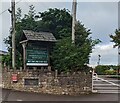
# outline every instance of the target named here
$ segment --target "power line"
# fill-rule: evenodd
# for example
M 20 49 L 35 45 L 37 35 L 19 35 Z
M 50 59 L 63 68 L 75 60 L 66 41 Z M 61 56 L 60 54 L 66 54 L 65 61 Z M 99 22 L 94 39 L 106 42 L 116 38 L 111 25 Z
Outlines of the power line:
M 11 8 L 10 6 L 9 8 L 1 12 L 0 14 L 1 16 L 4 12 L 9 11 L 7 10 Z M 23 0 L 19 0 L 19 1 L 15 3 L 16 5 L 22 1 Z

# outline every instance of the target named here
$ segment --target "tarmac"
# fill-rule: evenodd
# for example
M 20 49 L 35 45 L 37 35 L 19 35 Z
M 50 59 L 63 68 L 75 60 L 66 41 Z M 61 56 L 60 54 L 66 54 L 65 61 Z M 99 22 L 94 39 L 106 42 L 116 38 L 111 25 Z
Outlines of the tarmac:
M 6 89 L 2 89 L 2 91 L 0 91 L 2 95 L 2 99 L 3 103 L 14 103 L 23 101 L 21 102 L 23 103 L 23 102 L 27 103 L 25 102 L 32 103 L 41 103 L 45 102 L 49 103 L 53 102 L 52 103 L 56 102 L 54 103 L 58 102 L 56 103 L 60 102 L 61 103 L 65 102 L 66 103 L 66 102 L 71 103 L 85 103 L 83 102 L 88 103 L 119 103 L 120 97 L 120 95 L 118 94 L 113 93 L 115 94 L 85 94 L 77 96 L 60 95 L 53 95 L 47 94 L 37 93 L 23 92 L 11 90 Z

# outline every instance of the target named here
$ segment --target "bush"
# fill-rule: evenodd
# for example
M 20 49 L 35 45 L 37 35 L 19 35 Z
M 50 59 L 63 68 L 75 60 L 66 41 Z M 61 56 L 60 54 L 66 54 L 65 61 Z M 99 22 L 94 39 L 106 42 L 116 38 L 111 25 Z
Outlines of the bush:
M 113 74 L 117 74 L 117 71 L 118 67 L 113 65 L 100 65 L 95 68 L 95 72 L 100 75 L 105 75 L 106 74 L 110 75 Z
M 104 75 L 105 73 L 106 68 L 107 70 L 109 69 L 105 66 L 100 65 L 95 68 L 95 72 L 100 75 Z
M 116 71 L 114 70 L 105 70 L 105 74 L 110 75 L 116 74 Z

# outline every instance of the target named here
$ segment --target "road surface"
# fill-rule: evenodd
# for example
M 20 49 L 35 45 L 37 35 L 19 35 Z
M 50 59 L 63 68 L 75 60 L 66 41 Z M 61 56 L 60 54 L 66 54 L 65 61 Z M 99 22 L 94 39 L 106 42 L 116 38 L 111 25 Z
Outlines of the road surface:
M 106 78 L 106 76 L 104 75 L 98 75 L 96 78 L 94 75 L 93 80 L 93 90 L 97 90 L 98 93 L 120 93 L 120 80 L 113 78 Z
M 38 95 L 38 93 L 34 93 L 22 92 L 10 90 L 2 89 L 2 100 L 5 101 L 106 101 L 105 103 L 107 103 L 107 101 L 111 101 L 114 103 L 114 101 L 118 101 L 118 96 L 120 95 L 116 94 L 91 94 L 85 95 L 75 96 L 59 95 L 55 95 L 43 94 L 39 93 Z M 110 103 L 112 102 L 108 102 Z

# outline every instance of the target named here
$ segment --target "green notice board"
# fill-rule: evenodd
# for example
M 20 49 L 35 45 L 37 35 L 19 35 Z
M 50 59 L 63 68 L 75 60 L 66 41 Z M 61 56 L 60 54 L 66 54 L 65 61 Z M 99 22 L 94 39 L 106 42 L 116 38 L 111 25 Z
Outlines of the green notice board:
M 27 62 L 27 64 L 26 62 L 27 66 L 47 66 L 48 64 L 48 55 L 47 46 L 43 46 L 39 44 L 33 43 L 28 43 L 27 48 L 27 60 L 26 58 Z

